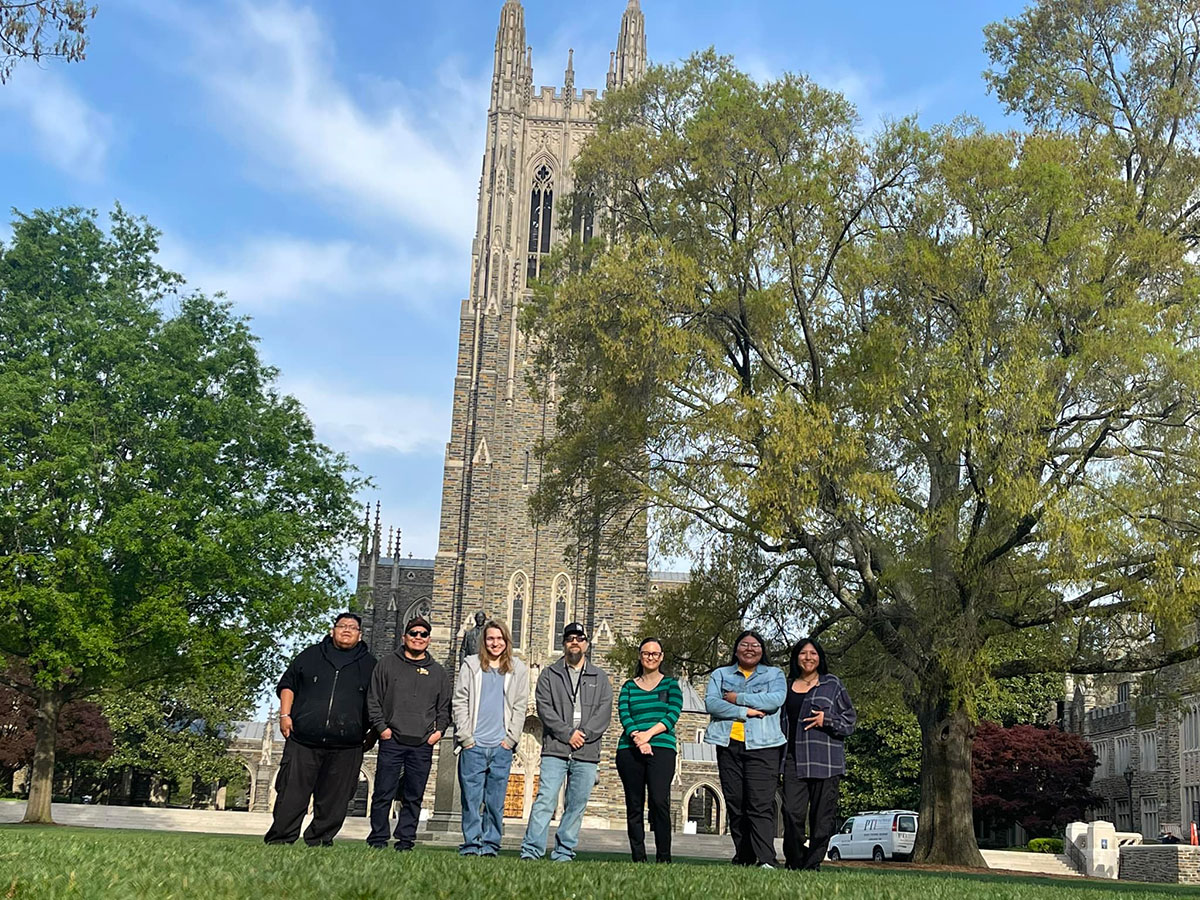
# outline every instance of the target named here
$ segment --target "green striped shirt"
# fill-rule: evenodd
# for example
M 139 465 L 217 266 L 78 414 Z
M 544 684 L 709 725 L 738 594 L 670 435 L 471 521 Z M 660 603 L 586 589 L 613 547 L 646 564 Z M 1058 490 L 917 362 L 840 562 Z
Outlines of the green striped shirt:
M 665 675 L 653 690 L 648 691 L 641 689 L 633 679 L 627 680 L 621 688 L 618 700 L 618 713 L 623 729 L 617 745 L 617 749 L 634 746 L 630 736 L 633 732 L 644 731 L 661 722 L 668 730 L 652 737 L 650 745 L 676 750 L 675 726 L 682 711 L 682 692 L 678 680 Z

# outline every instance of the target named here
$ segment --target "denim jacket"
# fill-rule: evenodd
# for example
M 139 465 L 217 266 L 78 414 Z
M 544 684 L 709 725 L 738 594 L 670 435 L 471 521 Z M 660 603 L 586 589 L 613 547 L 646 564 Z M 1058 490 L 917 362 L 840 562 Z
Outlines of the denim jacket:
M 787 685 L 783 671 L 776 667 L 759 665 L 749 678 L 744 678 L 735 664 L 716 669 L 708 681 L 705 700 L 706 709 L 712 718 L 705 735 L 705 742 L 721 746 L 729 746 L 732 722 L 743 721 L 746 749 L 763 749 L 783 745 L 786 740 L 780 724 L 780 711 L 786 698 Z M 747 718 L 747 708 L 752 707 L 764 712 L 766 716 Z M 737 692 L 736 704 L 726 701 L 722 695 L 727 691 Z

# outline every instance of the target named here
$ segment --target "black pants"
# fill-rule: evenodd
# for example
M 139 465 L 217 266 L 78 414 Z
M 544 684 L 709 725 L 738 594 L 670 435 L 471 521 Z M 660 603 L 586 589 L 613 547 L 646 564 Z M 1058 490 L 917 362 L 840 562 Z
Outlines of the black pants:
M 779 780 L 781 747 L 749 750 L 742 742 L 732 741 L 728 747 L 717 747 L 718 773 L 728 812 L 730 833 L 735 847 L 734 863 L 744 865 L 775 864 L 775 816 L 774 799 Z
M 414 846 L 421 805 L 433 759 L 433 747 L 426 743 L 415 745 L 402 744 L 393 739 L 379 742 L 375 781 L 370 813 L 371 830 L 367 840 L 368 845 L 379 847 L 386 846 L 389 835 L 390 807 L 399 791 L 401 799 L 401 805 L 394 833 L 397 850 L 409 850 Z
M 266 843 L 293 843 L 300 835 L 301 823 L 308 809 L 310 797 L 313 801 L 314 817 L 302 837 L 309 846 L 331 843 L 342 826 L 357 785 L 363 756 L 363 748 L 327 749 L 309 748 L 289 738 L 286 742 L 276 781 L 277 794 L 273 812 L 273 822 L 264 839 Z
M 784 762 L 783 789 L 784 850 L 787 868 L 817 870 L 826 856 L 829 842 L 837 827 L 837 809 L 840 777 L 816 778 L 802 778 L 796 775 L 794 763 L 790 758 Z M 809 843 L 805 849 L 806 820 L 808 825 Z
M 616 765 L 624 790 L 629 842 L 633 861 L 646 861 L 644 811 L 648 794 L 650 825 L 655 837 L 656 862 L 671 862 L 671 845 L 670 786 L 675 772 L 676 750 L 654 746 L 652 755 L 643 754 L 639 749 L 629 747 L 618 750 L 616 754 Z

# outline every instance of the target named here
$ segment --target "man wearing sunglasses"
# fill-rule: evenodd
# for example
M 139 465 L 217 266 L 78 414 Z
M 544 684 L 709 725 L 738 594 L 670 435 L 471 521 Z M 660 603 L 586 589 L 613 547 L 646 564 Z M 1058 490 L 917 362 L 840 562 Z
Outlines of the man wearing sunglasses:
M 269 844 L 292 844 L 300 835 L 301 824 L 312 799 L 314 816 L 302 839 L 310 846 L 330 845 L 343 824 L 357 783 L 364 751 L 374 741 L 364 701 L 376 661 L 361 638 L 361 618 L 353 612 L 338 614 L 328 636 L 301 652 L 288 667 L 276 688 L 280 701 L 280 730 L 286 741 L 276 784 L 277 795 L 273 811 L 273 823 L 264 840 Z
M 444 669 L 428 652 L 431 624 L 418 615 L 407 623 L 401 647 L 381 660 L 375 668 L 367 698 L 368 714 L 380 737 L 371 811 L 371 830 L 366 842 L 373 848 L 386 848 L 389 837 L 389 813 L 393 801 L 399 791 L 401 805 L 394 833 L 396 851 L 410 851 L 414 844 L 422 799 L 432 764 L 434 748 L 448 726 L 451 715 L 451 686 Z
M 582 623 L 571 622 L 563 630 L 563 657 L 545 669 L 538 679 L 535 691 L 537 713 L 544 729 L 538 789 L 520 852 L 521 859 L 540 859 L 545 854 L 548 829 L 562 785 L 566 782 L 564 806 L 551 855 L 553 861 L 566 862 L 574 858 L 584 811 L 596 781 L 602 736 L 610 725 L 614 696 L 609 679 L 603 670 L 587 661 L 588 638 Z

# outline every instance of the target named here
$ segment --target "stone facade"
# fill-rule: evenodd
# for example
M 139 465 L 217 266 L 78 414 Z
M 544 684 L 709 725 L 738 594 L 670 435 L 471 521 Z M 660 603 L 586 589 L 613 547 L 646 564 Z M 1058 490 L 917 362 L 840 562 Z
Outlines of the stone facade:
M 645 529 L 617 555 L 606 556 L 591 570 L 565 552 L 578 535 L 569 523 L 533 524 L 528 501 L 541 480 L 535 445 L 553 431 L 555 419 L 554 380 L 540 382 L 536 398 L 528 385 L 530 347 L 518 327 L 521 306 L 531 295 L 528 287 L 561 237 L 562 205 L 573 190 L 571 163 L 595 127 L 590 114 L 599 92 L 575 89 L 573 62 L 569 54 L 561 88 L 534 87 L 532 51 L 526 44 L 524 10 L 517 0 L 504 2 L 494 49 L 494 70 L 481 173 L 476 236 L 472 246 L 470 287 L 460 311 L 458 364 L 453 389 L 451 432 L 445 453 L 439 547 L 434 564 L 431 620 L 434 624 L 432 653 L 456 664 L 460 635 L 478 610 L 509 622 L 516 651 L 530 667 L 532 679 L 560 655 L 559 636 L 567 621 L 582 621 L 592 638 L 592 661 L 607 669 L 607 654 L 618 634 L 633 636 L 649 591 Z M 646 63 L 644 19 L 636 0 L 631 1 L 623 16 L 610 68 L 610 88 L 640 77 Z M 620 816 L 623 805 L 614 767 L 604 764 L 588 812 L 604 821 Z M 540 723 L 531 715 L 515 764 L 514 779 L 524 783 L 527 802 L 537 770 Z M 436 809 L 452 813 L 458 804 L 446 801 L 454 779 L 440 779 Z M 591 231 L 590 213 L 581 210 L 575 225 L 585 238 Z M 610 762 L 615 750 L 615 733 L 604 741 L 602 757 Z
M 635 640 L 651 593 L 678 587 L 682 575 L 649 573 L 644 519 L 635 519 L 634 538 L 590 568 L 566 551 L 581 535 L 570 523 L 534 524 L 528 503 L 542 476 L 535 446 L 555 428 L 556 387 L 551 377 L 530 390 L 530 347 L 519 327 L 519 312 L 564 226 L 563 207 L 573 188 L 571 164 L 595 126 L 591 114 L 599 91 L 575 88 L 573 55 L 569 53 L 561 87 L 534 87 L 531 49 L 526 44 L 524 10 L 518 0 L 506 0 L 500 13 L 467 298 L 461 303 L 457 368 L 453 388 L 451 431 L 445 452 L 439 546 L 434 561 L 402 558 L 398 531 L 383 537 L 377 506 L 371 540 L 360 553 L 358 581 L 365 636 L 377 656 L 394 650 L 407 618 L 419 611 L 433 623 L 431 652 L 452 670 L 458 666 L 462 638 L 477 612 L 508 622 L 515 651 L 531 668 L 531 696 L 525 732 L 515 757 L 507 810 L 511 817 L 528 818 L 540 761 L 541 727 L 531 698 L 539 672 L 561 655 L 560 634 L 567 621 L 582 621 L 592 639 L 591 660 L 608 671 L 616 694 L 624 678 L 607 659 L 618 637 Z M 676 819 L 682 829 L 692 798 L 699 792 L 698 811 L 712 814 L 700 828 L 717 828 L 724 822 L 712 754 L 694 746 L 697 732 L 707 720 L 699 694 L 690 689 L 678 736 L 689 749 L 680 754 Z M 644 18 L 638 0 L 630 0 L 623 14 L 606 84 L 610 90 L 640 78 L 647 64 Z M 619 726 L 615 723 L 604 738 L 599 776 L 584 822 L 591 826 L 624 825 L 623 793 L 614 763 Z M 447 738 L 436 755 L 425 806 L 433 811 L 431 827 L 454 828 L 459 806 L 451 743 Z M 591 210 L 581 209 L 569 218 L 576 233 L 587 239 L 593 226 Z
M 1166 829 L 1186 839 L 1191 822 L 1200 822 L 1200 672 L 1194 662 L 1168 667 L 1147 680 L 1119 682 L 1090 678 L 1069 682 L 1063 714 L 1063 727 L 1087 738 L 1097 754 L 1097 768 L 1092 788 L 1103 800 L 1092 812 L 1092 818 L 1113 821 L 1119 831 L 1140 832 L 1149 841 Z
M 1120 848 L 1119 879 L 1132 881 L 1200 884 L 1200 847 L 1181 845 L 1146 845 L 1124 846 Z

